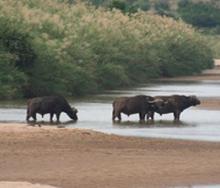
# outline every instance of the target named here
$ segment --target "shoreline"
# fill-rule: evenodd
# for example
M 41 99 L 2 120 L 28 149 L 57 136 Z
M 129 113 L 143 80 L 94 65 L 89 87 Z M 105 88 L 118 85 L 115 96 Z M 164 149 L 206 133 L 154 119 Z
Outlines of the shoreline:
M 157 188 L 214 184 L 216 185 L 220 184 L 220 142 L 195 141 L 174 139 L 150 138 L 143 138 L 106 134 L 85 129 L 69 128 L 59 128 L 52 126 L 35 127 L 29 126 L 25 123 L 0 123 L 0 188 L 5 188 L 5 182 L 18 182 L 18 188 L 31 188 L 31 185 L 23 182 L 28 182 L 38 184 L 38 188 L 45 187 L 42 185 L 50 185 L 59 188 L 95 188 L 99 187 L 108 188 L 140 188 L 144 187 Z M 194 81 L 211 80 L 220 80 L 220 61 L 217 61 L 216 68 L 212 70 L 207 70 L 200 76 L 174 78 L 176 80 L 187 80 L 194 79 Z M 210 98 L 201 98 L 202 104 L 198 109 L 220 110 L 220 97 Z

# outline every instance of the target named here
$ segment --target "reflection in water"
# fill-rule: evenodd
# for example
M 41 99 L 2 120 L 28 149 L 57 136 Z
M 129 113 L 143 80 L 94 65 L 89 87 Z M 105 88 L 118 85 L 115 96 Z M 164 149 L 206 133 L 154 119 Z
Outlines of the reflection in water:
M 107 133 L 112 133 L 120 135 L 129 136 L 154 137 L 197 140 L 220 141 L 220 112 L 218 111 L 199 110 L 198 108 L 192 107 L 184 111 L 181 115 L 181 122 L 173 122 L 173 114 L 165 114 L 162 116 L 155 114 L 155 121 L 151 121 L 143 123 L 139 123 L 139 119 L 138 114 L 132 115 L 130 116 L 122 115 L 122 122 L 112 122 L 112 102 L 115 97 L 122 96 L 131 96 L 140 94 L 151 95 L 162 95 L 181 94 L 190 95 L 194 94 L 201 97 L 207 97 L 220 96 L 220 82 L 195 82 L 191 83 L 187 82 L 164 82 L 162 83 L 148 84 L 141 87 L 129 90 L 121 90 L 113 91 L 79 100 L 80 101 L 73 101 L 72 105 L 79 110 L 78 115 L 80 119 L 76 122 L 71 122 L 69 118 L 63 112 L 61 115 L 61 124 L 51 124 L 51 126 L 83 128 L 90 129 Z M 7 103 L 5 103 L 0 105 L 0 122 L 25 122 L 26 110 L 25 102 L 20 102 L 17 104 L 11 102 Z M 37 118 L 41 126 L 49 122 L 49 115 L 45 115 L 43 120 L 39 114 Z
M 29 121 L 26 123 L 30 126 L 36 126 L 41 127 L 45 125 L 50 126 L 56 126 L 58 128 L 64 128 L 68 126 L 68 125 L 72 125 L 73 124 L 77 122 L 73 120 L 71 120 L 62 122 L 52 121 L 54 122 L 47 121 L 43 121 L 44 120 L 40 121 L 35 121 L 37 122 L 33 121 Z
M 166 128 L 170 127 L 172 128 L 177 127 L 175 128 L 187 127 L 191 127 L 196 125 L 190 124 L 185 123 L 187 122 L 182 121 L 164 120 L 149 120 L 144 122 L 132 121 L 115 121 L 113 122 L 113 126 L 121 128 Z

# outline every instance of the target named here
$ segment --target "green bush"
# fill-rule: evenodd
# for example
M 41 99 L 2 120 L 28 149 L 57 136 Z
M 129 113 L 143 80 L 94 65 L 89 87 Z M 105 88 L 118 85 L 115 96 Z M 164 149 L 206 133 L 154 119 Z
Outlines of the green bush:
M 190 1 L 185 1 L 184 3 L 180 3 L 179 6 L 178 13 L 179 11 L 180 15 L 184 21 L 198 27 L 215 27 L 220 25 L 220 13 L 219 15 L 220 9 L 214 6 L 210 3 L 201 3 L 203 2 L 197 3 L 193 3 Z
M 108 64 L 104 64 L 97 67 L 97 82 L 105 89 L 112 89 L 116 87 L 123 86 L 129 85 L 128 84 L 128 78 L 124 70 L 124 68 L 119 65 L 110 64 L 110 63 Z
M 0 35 L 1 39 L 0 44 L 0 53 L 4 56 L 0 60 L 5 69 L 0 70 L 0 79 L 2 88 L 0 98 L 7 97 L 9 98 L 23 96 L 27 97 L 58 94 L 69 96 L 76 96 L 92 93 L 106 89 L 110 89 L 147 82 L 150 79 L 162 76 L 172 76 L 198 73 L 203 69 L 210 67 L 213 65 L 211 52 L 205 43 L 204 39 L 189 26 L 180 21 L 176 21 L 170 18 L 149 14 L 143 11 L 138 11 L 134 13 L 125 14 L 121 11 L 116 9 L 108 10 L 102 8 L 98 8 L 83 3 L 67 4 L 67 0 L 22 0 L 18 1 L 10 0 L 2 0 L 0 3 Z M 128 7 L 138 2 L 133 1 L 129 1 L 129 6 L 126 5 L 126 12 Z M 141 0 L 137 3 L 144 5 L 144 1 Z M 16 40 L 12 40 L 14 36 Z
M 69 96 L 79 96 L 84 95 L 89 93 L 93 93 L 97 92 L 98 88 L 96 81 L 96 77 L 93 75 L 89 74 L 89 72 L 84 69 L 83 68 L 73 64 L 62 64 L 60 67 L 62 71 L 62 77 L 64 82 Z
M 0 37 L 1 41 L 0 42 L 1 44 L 8 53 L 12 54 L 15 58 L 15 66 L 19 69 L 23 71 L 27 70 L 27 68 L 29 68 L 33 65 L 35 56 L 36 56 L 32 47 L 31 40 L 32 40 L 29 34 L 25 31 L 24 30 L 25 25 L 15 20 L 11 20 L 7 18 L 1 17 L 0 18 Z
M 193 73 L 200 73 L 202 70 L 213 67 L 212 52 L 206 48 L 208 47 L 199 41 L 191 41 L 195 39 L 190 39 L 184 38 L 178 41 L 174 42 L 171 37 L 164 40 L 166 41 L 164 46 L 161 46 L 161 44 L 158 44 L 158 48 L 164 48 L 159 51 L 164 52 L 159 54 L 160 60 L 160 66 L 161 74 L 166 77 L 169 77 L 185 75 L 190 75 Z
M 220 59 L 220 35 L 207 35 L 205 39 L 207 44 L 209 45 L 213 52 L 214 56 L 216 59 Z
M 23 97 L 23 90 L 22 90 L 26 83 L 27 79 L 27 78 L 24 73 L 20 72 L 15 66 L 15 60 L 13 55 L 3 51 L 1 47 L 0 58 L 0 98 L 3 99 L 9 99 L 17 97 Z
M 164 0 L 160 1 L 159 1 L 155 3 L 155 7 L 154 5 L 156 11 L 158 12 L 169 11 L 170 9 L 170 7 L 168 1 L 162 1 Z
M 141 10 L 146 11 L 150 9 L 150 4 L 148 0 L 134 0 L 130 1 L 122 0 L 113 0 L 108 3 L 106 3 L 110 9 L 111 9 L 115 8 L 120 10 L 125 13 L 127 12 L 130 13 L 134 13 L 138 11 L 139 10 Z
M 113 9 L 114 8 L 118 9 L 124 12 L 126 11 L 127 7 L 126 6 L 126 2 L 121 0 L 113 0 L 109 6 L 109 8 Z
M 31 41 L 30 37 L 27 32 L 23 31 L 24 25 L 17 21 L 13 19 L 10 19 L 6 17 L 0 17 L 0 68 L 1 66 L 0 73 L 0 98 L 7 98 L 24 97 L 24 91 L 27 84 L 28 77 L 27 73 L 29 68 L 33 65 L 33 63 L 35 56 L 30 41 Z
M 66 94 L 67 92 L 61 76 L 60 70 L 62 69 L 57 62 L 55 55 L 52 50 L 47 47 L 43 42 L 39 41 L 34 41 L 34 47 L 37 55 L 36 62 L 33 66 L 29 71 L 29 75 L 28 84 L 26 89 L 25 94 L 26 97 L 39 96 L 57 94 Z

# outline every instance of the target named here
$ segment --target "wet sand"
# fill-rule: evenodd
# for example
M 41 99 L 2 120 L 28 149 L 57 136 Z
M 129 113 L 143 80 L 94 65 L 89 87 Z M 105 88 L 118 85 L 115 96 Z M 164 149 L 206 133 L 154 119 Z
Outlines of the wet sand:
M 104 134 L 88 130 L 73 129 L 67 128 L 56 128 L 52 126 L 34 127 L 23 124 L 0 124 L 0 188 L 5 188 L 5 184 L 1 181 L 8 181 L 27 182 L 53 186 L 61 188 L 125 188 L 135 188 L 150 187 L 161 188 L 171 186 L 185 186 L 201 184 L 220 184 L 220 143 L 195 141 L 188 141 L 178 140 L 125 137 Z M 202 101 L 201 108 L 219 109 L 220 99 L 207 98 Z M 210 72 L 206 72 L 201 76 L 189 77 L 202 80 L 213 77 L 220 79 L 220 73 L 210 76 Z M 31 188 L 31 184 L 18 183 L 18 188 Z

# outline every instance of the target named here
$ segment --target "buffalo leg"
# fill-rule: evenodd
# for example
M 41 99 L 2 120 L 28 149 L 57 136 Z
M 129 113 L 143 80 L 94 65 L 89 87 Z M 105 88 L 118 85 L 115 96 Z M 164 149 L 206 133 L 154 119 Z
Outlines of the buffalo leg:
M 30 116 L 27 114 L 26 119 L 26 121 L 29 121 Z
M 174 112 L 174 119 L 175 121 L 179 121 L 180 119 L 180 113 L 181 112 L 178 111 Z
M 118 113 L 117 116 L 119 120 L 120 122 L 121 120 L 121 113 Z
M 113 110 L 113 115 L 112 119 L 115 120 L 116 116 L 120 122 L 121 120 L 121 115 L 120 111 L 117 111 Z
M 114 117 L 115 120 L 116 116 L 120 122 L 121 120 L 121 113 L 119 112 L 115 112 Z
M 60 113 L 56 113 L 57 122 L 60 122 L 59 117 L 60 119 Z
M 112 113 L 112 120 L 114 121 L 116 117 L 115 112 L 115 110 L 113 110 Z
M 141 112 L 140 114 L 139 112 L 139 117 L 141 122 L 144 121 L 145 115 L 145 113 Z
M 120 122 L 121 120 L 121 113 L 117 111 L 113 110 L 112 117 L 113 122 L 114 121 L 116 117 L 117 117 Z
M 30 115 L 29 116 L 30 111 L 29 113 L 29 108 L 27 108 L 26 117 L 26 121 L 29 121 Z
M 33 113 L 32 116 L 35 122 L 37 120 L 36 117 L 36 113 Z
M 154 120 L 154 112 L 151 111 L 147 113 L 147 120 L 151 119 Z
M 53 122 L 53 115 L 55 114 L 51 113 L 50 114 L 50 122 Z

